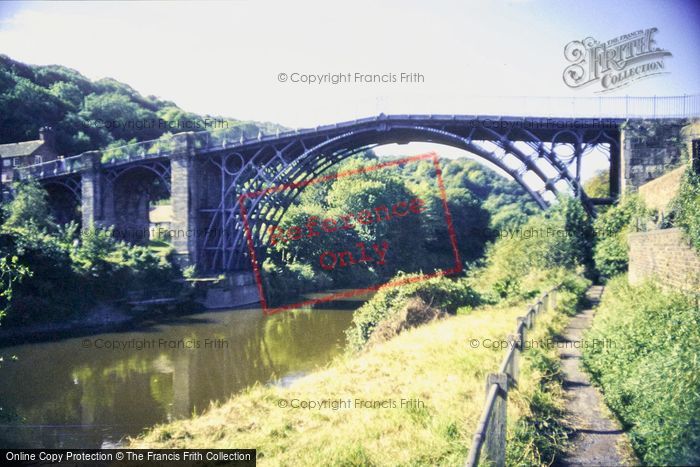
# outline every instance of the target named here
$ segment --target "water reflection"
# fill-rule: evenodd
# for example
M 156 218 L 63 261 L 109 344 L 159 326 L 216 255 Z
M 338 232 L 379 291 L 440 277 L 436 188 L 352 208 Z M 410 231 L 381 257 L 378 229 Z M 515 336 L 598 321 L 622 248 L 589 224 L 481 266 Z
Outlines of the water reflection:
M 349 310 L 312 310 L 287 312 L 265 318 L 259 310 L 238 310 L 191 315 L 176 322 L 130 332 L 96 335 L 48 343 L 39 343 L 0 349 L 0 356 L 16 355 L 19 361 L 6 362 L 0 372 L 0 447 L 97 447 L 117 443 L 125 435 L 135 435 L 150 425 L 187 416 L 207 408 L 212 400 L 226 400 L 231 395 L 255 383 L 292 377 L 324 364 L 341 351 L 344 344 L 344 331 L 349 325 L 352 315 Z M 149 342 L 155 345 L 137 347 L 127 342 Z M 120 348 L 104 348 L 115 341 Z

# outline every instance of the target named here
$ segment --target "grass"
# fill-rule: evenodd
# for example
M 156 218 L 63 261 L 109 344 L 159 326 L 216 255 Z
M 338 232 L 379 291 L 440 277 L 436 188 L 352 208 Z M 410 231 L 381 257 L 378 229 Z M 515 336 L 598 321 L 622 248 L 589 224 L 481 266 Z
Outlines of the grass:
M 160 256 L 166 256 L 172 249 L 172 245 L 166 241 L 158 239 L 150 239 L 147 245 L 154 253 Z
M 565 403 L 559 355 L 555 346 L 534 347 L 526 351 L 522 360 L 521 376 L 518 389 L 509 395 L 509 408 L 508 417 L 512 417 L 511 406 L 519 415 L 517 420 L 509 419 L 507 439 L 506 466 L 550 466 L 566 447 L 571 431 L 566 422 L 567 413 L 564 408 Z M 526 340 L 540 342 L 560 334 L 568 321 L 568 312 L 574 309 L 569 306 L 577 300 L 568 299 L 560 309 L 560 313 L 552 314 L 541 320 Z
M 700 310 L 693 298 L 677 292 L 665 291 L 651 281 L 633 287 L 627 284 L 627 278 L 624 274 L 610 281 L 586 338 L 608 344 L 584 349 L 584 363 L 598 385 L 602 388 L 606 402 L 628 431 L 634 449 L 645 465 L 700 465 L 700 431 L 697 426 L 700 415 L 700 360 L 697 355 L 700 344 Z
M 453 316 L 403 333 L 390 341 L 376 345 L 362 353 L 340 357 L 328 366 L 298 380 L 288 387 L 256 386 L 222 404 L 214 405 L 203 415 L 158 426 L 130 442 L 131 447 L 154 448 L 257 448 L 260 465 L 463 465 L 484 402 L 486 373 L 496 371 L 506 349 L 495 350 L 484 346 L 485 339 L 500 341 L 515 329 L 516 317 L 524 315 L 525 302 L 511 306 L 491 306 L 478 309 L 466 315 Z M 535 437 L 542 426 L 542 408 L 557 415 L 560 406 L 558 398 L 545 390 L 552 376 L 551 361 L 543 365 L 541 358 L 523 360 L 522 380 L 517 390 L 510 393 L 508 414 L 510 438 L 514 440 L 508 456 L 517 464 L 540 463 L 541 451 L 547 451 Z M 330 407 L 319 409 L 283 408 L 279 405 L 295 401 L 350 400 L 350 407 L 334 410 Z M 561 313 L 547 313 L 538 321 L 539 335 L 552 332 L 560 325 Z M 372 401 L 394 401 L 395 408 L 354 408 L 355 400 Z M 401 406 L 401 399 L 419 399 L 424 405 Z M 469 345 L 473 338 L 481 342 L 477 348 Z

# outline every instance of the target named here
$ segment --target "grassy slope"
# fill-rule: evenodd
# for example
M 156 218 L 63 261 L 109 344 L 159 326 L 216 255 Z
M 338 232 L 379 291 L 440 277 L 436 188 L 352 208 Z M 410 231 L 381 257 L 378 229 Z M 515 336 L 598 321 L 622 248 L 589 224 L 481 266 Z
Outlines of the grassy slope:
M 398 465 L 404 464 L 455 465 L 463 463 L 483 404 L 486 373 L 495 371 L 505 351 L 470 347 L 470 339 L 502 339 L 515 328 L 516 318 L 524 313 L 525 303 L 509 307 L 485 307 L 467 315 L 459 315 L 409 331 L 358 356 L 340 358 L 327 368 L 308 375 L 286 388 L 258 386 L 210 410 L 202 416 L 155 427 L 143 436 L 130 441 L 133 447 L 172 448 L 256 447 L 260 463 L 290 465 L 334 465 L 355 464 Z M 418 398 L 425 402 L 425 409 L 382 409 L 356 408 L 332 410 L 278 408 L 278 400 L 341 399 L 377 400 Z M 521 417 L 531 415 L 533 393 L 539 390 L 542 375 L 548 369 L 536 369 L 525 360 L 523 365 L 521 386 L 509 396 L 509 424 L 512 430 Z M 522 459 L 531 455 L 535 448 L 526 434 L 519 430 L 518 452 L 509 453 L 512 459 Z M 539 333 L 552 332 L 551 319 L 561 322 L 561 315 L 550 313 L 538 322 Z M 556 400 L 549 400 L 548 405 L 556 405 Z

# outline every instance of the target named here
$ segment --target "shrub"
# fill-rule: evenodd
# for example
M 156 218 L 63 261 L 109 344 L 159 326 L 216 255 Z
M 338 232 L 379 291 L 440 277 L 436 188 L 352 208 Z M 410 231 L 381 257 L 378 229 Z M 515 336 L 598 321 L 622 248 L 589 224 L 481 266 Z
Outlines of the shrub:
M 380 322 L 399 312 L 412 299 L 418 299 L 432 308 L 451 314 L 455 314 L 458 308 L 464 306 L 473 307 L 479 305 L 481 301 L 479 296 L 472 288 L 465 279 L 452 279 L 444 277 L 439 277 L 391 287 L 383 287 L 367 302 L 354 313 L 352 327 L 347 331 L 348 345 L 351 350 L 361 350 Z M 400 274 L 393 279 L 409 281 L 420 276 L 417 274 Z
M 554 283 L 564 271 L 574 269 L 578 266 L 582 266 L 589 272 L 592 268 L 591 252 L 594 238 L 591 221 L 577 200 L 570 198 L 561 198 L 559 203 L 547 212 L 532 217 L 523 225 L 517 228 L 502 230 L 497 241 L 487 249 L 486 269 L 477 273 L 477 281 L 487 294 L 499 299 L 506 298 L 513 299 L 528 298 L 540 293 L 542 282 Z
M 610 208 L 598 216 L 594 224 L 597 241 L 594 250 L 594 261 L 599 274 L 604 277 L 611 277 L 627 271 L 628 257 L 627 234 L 637 230 L 638 220 L 646 217 L 647 212 L 640 198 L 636 195 L 628 195 L 617 205 Z
M 327 274 L 315 272 L 311 265 L 295 263 L 288 264 L 282 263 L 277 265 L 272 259 L 268 258 L 264 262 L 262 267 L 263 271 L 262 278 L 267 304 L 273 306 L 284 304 L 292 299 L 298 301 L 299 295 L 306 292 L 316 291 L 326 289 L 332 287 L 332 280 Z
M 695 173 L 691 170 L 687 170 L 680 186 L 678 194 L 672 203 L 672 208 L 675 218 L 674 223 L 684 231 L 696 250 L 700 252 L 700 174 Z
M 3 213 L 5 220 L 3 225 L 9 228 L 32 227 L 38 230 L 55 230 L 56 225 L 51 214 L 48 202 L 48 196 L 46 192 L 37 181 L 31 180 L 23 182 L 16 182 L 13 184 L 14 194 L 12 201 L 2 206 Z
M 696 353 L 700 345 L 700 313 L 694 301 L 684 294 L 664 292 L 652 282 L 637 286 L 627 285 L 625 275 L 611 280 L 586 341 L 599 344 L 584 348 L 584 362 L 595 380 L 603 389 L 608 406 L 617 414 L 629 431 L 632 443 L 640 458 L 647 464 L 662 465 L 700 465 L 700 431 L 697 424 L 700 419 L 700 362 Z
M 69 317 L 82 310 L 91 303 L 90 294 L 85 292 L 80 284 L 80 276 L 72 267 L 70 254 L 56 236 L 50 235 L 32 228 L 6 229 L 0 236 L 0 252 L 4 255 L 16 255 L 18 264 L 31 271 L 31 276 L 15 285 L 12 296 L 7 305 L 7 315 L 3 321 L 3 325 L 12 326 L 21 325 L 50 320 L 56 320 Z
M 30 274 L 14 286 L 11 299 L 7 300 L 7 315 L 3 321 L 3 325 L 14 326 L 66 319 L 85 313 L 98 301 L 123 298 L 127 291 L 140 291 L 179 287 L 172 281 L 177 275 L 169 257 L 162 257 L 141 246 L 131 246 L 113 239 L 109 230 L 89 229 L 82 237 L 82 244 L 76 240 L 77 228 L 68 224 L 55 235 L 40 230 L 31 222 L 24 227 L 5 227 L 0 234 L 0 256 L 17 256 L 16 263 Z

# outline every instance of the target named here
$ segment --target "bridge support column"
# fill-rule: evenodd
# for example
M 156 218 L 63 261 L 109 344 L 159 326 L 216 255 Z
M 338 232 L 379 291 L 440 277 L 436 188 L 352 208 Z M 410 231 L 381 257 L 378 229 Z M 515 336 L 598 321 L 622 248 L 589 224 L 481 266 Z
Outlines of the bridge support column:
M 640 186 L 654 179 L 679 166 L 684 162 L 682 152 L 683 140 L 682 129 L 687 122 L 680 119 L 670 119 L 668 120 L 632 120 L 628 121 L 622 133 L 621 140 L 622 159 L 621 178 L 622 184 L 621 189 L 623 193 L 630 191 L 636 192 Z
M 197 174 L 193 141 L 191 132 L 174 136 L 175 144 L 179 146 L 175 151 L 171 159 L 171 200 L 173 215 L 171 226 L 172 234 L 172 243 L 176 253 L 176 261 L 181 265 L 185 266 L 197 263 L 197 249 L 199 235 L 197 221 L 198 208 L 197 195 Z
M 621 193 L 621 188 L 623 184 L 621 152 L 622 138 L 620 137 L 617 144 L 610 144 L 610 161 L 609 184 L 609 197 L 617 201 Z
M 103 200 L 104 193 L 103 186 L 103 176 L 101 172 L 101 152 L 97 151 L 91 151 L 83 154 L 83 163 L 85 167 L 81 174 L 82 229 L 84 231 L 92 226 L 109 226 L 114 223 L 107 221 L 104 217 L 103 209 L 104 205 Z

